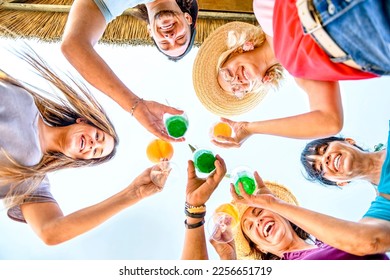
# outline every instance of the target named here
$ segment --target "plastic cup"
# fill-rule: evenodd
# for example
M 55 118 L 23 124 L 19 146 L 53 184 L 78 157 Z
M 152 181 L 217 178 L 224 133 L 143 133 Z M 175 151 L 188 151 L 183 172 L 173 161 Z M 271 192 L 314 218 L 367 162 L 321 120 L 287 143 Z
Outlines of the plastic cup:
M 233 204 L 227 203 L 219 206 L 214 212 L 208 223 L 208 230 L 211 238 L 218 242 L 223 243 L 227 243 L 233 240 L 234 233 L 239 223 L 239 216 L 237 208 Z
M 208 174 L 215 170 L 215 166 L 214 163 L 216 159 L 215 155 L 210 150 L 204 149 L 198 149 L 194 152 L 193 157 L 193 159 L 195 167 L 200 173 Z
M 181 114 L 183 115 L 175 115 L 165 114 L 164 117 L 164 123 L 167 131 L 170 136 L 174 138 L 179 138 L 184 136 L 188 128 L 188 123 L 189 125 L 188 119 L 185 113 Z
M 256 182 L 254 178 L 254 172 L 250 168 L 242 166 L 243 167 L 239 167 L 232 171 L 231 177 L 232 179 L 232 183 L 234 184 L 236 193 L 241 196 L 241 193 L 239 187 L 239 183 L 242 183 L 244 189 L 247 194 L 253 194 L 257 187 Z
M 165 141 L 161 139 L 153 139 L 148 145 L 146 149 L 146 154 L 149 160 L 154 163 L 158 163 L 164 160 L 169 160 L 173 157 L 174 151 L 173 145 L 169 142 Z
M 217 122 L 213 124 L 213 125 L 210 129 L 210 130 L 209 134 L 211 139 L 216 139 L 220 141 L 222 140 L 218 137 L 232 137 L 233 131 L 229 124 L 224 122 Z
M 168 185 L 175 185 L 179 177 L 180 171 L 178 167 L 174 162 L 168 161 L 161 161 L 153 166 L 150 173 L 150 177 L 153 183 L 158 186 L 162 188 Z

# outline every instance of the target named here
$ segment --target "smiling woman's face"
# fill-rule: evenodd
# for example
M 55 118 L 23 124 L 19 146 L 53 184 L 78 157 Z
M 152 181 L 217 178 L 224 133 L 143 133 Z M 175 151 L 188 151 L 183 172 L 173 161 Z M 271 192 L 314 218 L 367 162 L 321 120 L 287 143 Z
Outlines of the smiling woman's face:
M 67 128 L 65 135 L 61 140 L 63 149 L 63 153 L 67 156 L 71 158 L 80 159 L 87 159 L 100 158 L 104 157 L 108 155 L 113 151 L 114 147 L 114 138 L 103 131 L 91 125 L 80 119 L 78 119 L 76 123 L 65 127 Z
M 312 169 L 326 179 L 330 181 L 335 182 L 340 186 L 346 185 L 345 183 L 355 179 L 361 178 L 363 175 L 367 175 L 370 171 L 367 166 L 362 164 L 364 161 L 363 159 L 365 154 L 358 147 L 354 146 L 355 142 L 351 139 L 348 138 L 344 141 L 334 141 L 320 145 L 315 149 L 317 153 L 306 157 L 311 164 Z
M 218 82 L 222 89 L 226 91 L 235 95 L 244 93 L 249 92 L 253 89 L 253 85 L 261 81 L 261 72 L 258 64 L 254 61 L 252 51 L 241 53 L 236 53 L 232 55 L 222 64 L 218 73 Z
M 279 215 L 271 211 L 259 208 L 249 207 L 244 213 L 241 218 L 241 227 L 245 235 L 249 237 L 261 250 L 277 254 L 284 250 L 286 244 L 291 244 L 294 232 L 289 222 Z

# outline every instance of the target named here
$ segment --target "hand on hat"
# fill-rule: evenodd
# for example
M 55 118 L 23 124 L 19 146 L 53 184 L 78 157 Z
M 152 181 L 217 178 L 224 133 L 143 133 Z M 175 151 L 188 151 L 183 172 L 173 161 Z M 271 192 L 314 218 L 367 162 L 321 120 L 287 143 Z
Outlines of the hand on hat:
M 198 178 L 196 175 L 195 169 L 193 161 L 189 160 L 187 169 L 188 175 L 188 180 L 186 190 L 186 201 L 191 205 L 195 206 L 199 206 L 205 204 L 213 192 L 217 187 L 224 177 L 226 173 L 226 166 L 224 160 L 218 155 L 216 155 L 215 167 L 216 167 L 215 171 L 209 175 L 206 179 Z
M 238 148 L 253 134 L 248 131 L 248 126 L 249 122 L 236 122 L 229 119 L 223 118 L 221 118 L 221 121 L 229 124 L 233 130 L 234 133 L 232 137 L 220 136 L 211 140 L 212 143 L 217 146 L 224 148 Z
M 174 115 L 183 113 L 183 111 L 172 107 L 161 104 L 157 102 L 153 101 L 142 100 L 142 101 L 138 103 L 136 108 L 134 110 L 133 115 L 146 129 L 157 137 L 163 140 L 170 142 L 180 142 L 185 141 L 185 137 L 179 138 L 174 138 L 168 135 L 163 122 L 163 114 L 168 113 Z
M 257 183 L 258 189 L 254 194 L 250 195 L 245 192 L 243 185 L 239 182 L 239 188 L 241 195 L 238 195 L 235 190 L 234 184 L 231 184 L 231 188 L 230 190 L 234 200 L 239 203 L 246 204 L 250 206 L 264 209 L 268 209 L 271 204 L 277 199 L 272 193 L 266 186 L 257 171 L 253 174 Z

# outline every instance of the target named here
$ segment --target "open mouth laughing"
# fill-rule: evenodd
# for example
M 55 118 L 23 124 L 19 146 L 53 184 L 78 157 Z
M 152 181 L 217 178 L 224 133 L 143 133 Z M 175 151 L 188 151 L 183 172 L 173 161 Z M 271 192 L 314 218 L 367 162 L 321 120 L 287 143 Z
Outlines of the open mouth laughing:
M 80 151 L 81 153 L 84 149 L 86 145 L 86 140 L 84 136 L 82 134 L 80 141 Z
M 266 239 L 269 236 L 272 229 L 275 224 L 275 222 L 271 221 L 269 222 L 267 222 L 263 227 L 263 231 L 262 229 L 263 235 Z
M 169 30 L 173 29 L 175 23 L 170 23 L 172 24 L 164 25 L 160 26 L 159 28 L 164 31 L 171 31 Z
M 241 66 L 241 76 L 244 77 L 248 82 L 250 79 L 246 70 L 244 66 Z
M 249 78 L 245 69 L 244 67 L 242 73 L 246 80 L 249 80 Z
M 335 157 L 333 163 L 334 168 L 336 172 L 339 172 L 340 169 L 341 155 L 339 155 Z

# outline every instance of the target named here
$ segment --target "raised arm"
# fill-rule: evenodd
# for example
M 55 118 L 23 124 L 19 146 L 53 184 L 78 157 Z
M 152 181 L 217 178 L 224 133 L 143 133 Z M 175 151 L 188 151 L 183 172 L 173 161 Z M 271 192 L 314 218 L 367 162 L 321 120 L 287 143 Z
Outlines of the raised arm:
M 269 194 L 258 194 L 249 196 L 242 190 L 243 197 L 238 197 L 235 193 L 233 186 L 231 192 L 234 198 L 238 201 L 248 204 L 252 206 L 270 210 L 282 216 L 323 242 L 331 246 L 355 255 L 367 255 L 379 253 L 383 253 L 390 250 L 390 222 L 383 220 L 371 218 L 364 218 L 358 222 L 347 221 L 330 216 L 287 203 Z M 259 186 L 261 186 L 261 193 L 268 191 L 258 174 L 256 173 L 255 177 Z
M 226 148 L 231 147 L 240 147 L 246 139 L 255 134 L 265 134 L 291 138 L 303 139 L 320 138 L 336 134 L 342 129 L 343 123 L 343 110 L 339 86 L 338 82 L 326 82 L 310 80 L 296 79 L 298 85 L 307 93 L 309 100 L 310 108 L 309 112 L 298 115 L 274 119 L 250 122 L 235 122 L 224 118 L 223 121 L 228 122 L 233 128 L 236 137 L 221 137 L 221 141 L 212 141 L 215 145 Z
M 186 203 L 191 207 L 196 207 L 199 211 L 198 216 L 202 216 L 202 212 L 204 217 L 190 217 L 187 213 L 186 224 L 185 237 L 181 259 L 188 260 L 204 260 L 208 259 L 208 255 L 204 227 L 205 204 L 213 192 L 224 177 L 226 173 L 226 167 L 223 160 L 220 156 L 216 156 L 217 160 L 215 161 L 216 171 L 206 179 L 197 178 L 193 162 L 189 160 L 187 169 L 188 175 L 188 180 L 186 190 Z
M 152 101 L 142 100 L 129 89 L 117 76 L 99 54 L 95 51 L 94 46 L 101 38 L 107 26 L 106 20 L 93 0 L 75 0 L 71 8 L 65 28 L 61 45 L 61 49 L 64 55 L 68 60 L 76 69 L 89 83 L 102 92 L 107 95 L 120 105 L 123 109 L 130 113 L 150 132 L 158 137 L 167 141 L 184 141 L 184 138 L 176 139 L 168 136 L 165 130 L 162 119 L 164 113 L 179 114 L 183 112 L 177 109 Z
M 132 91 L 125 86 L 101 57 L 94 49 L 95 44 L 100 40 L 107 26 L 105 18 L 93 0 L 75 0 L 71 8 L 65 28 L 61 45 L 62 52 L 69 61 L 85 79 L 95 87 L 113 99 L 124 109 L 129 112 L 138 98 Z
M 21 209 L 25 219 L 39 237 L 48 245 L 54 245 L 62 243 L 78 236 L 98 226 L 116 214 L 143 199 L 162 190 L 152 183 L 150 177 L 150 172 L 151 168 L 148 168 L 133 181 L 126 189 L 99 203 L 64 216 L 59 206 L 55 203 L 29 203 L 21 205 Z
M 272 204 L 271 210 L 281 215 L 325 243 L 331 246 L 350 253 L 356 255 L 362 256 L 390 251 L 390 222 L 373 218 L 365 218 L 357 222 L 347 221 L 316 212 L 300 207 L 278 201 L 280 202 Z

